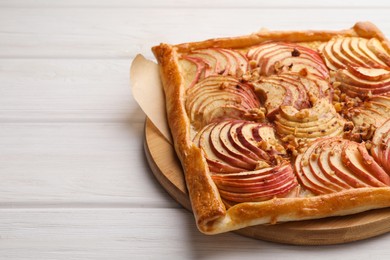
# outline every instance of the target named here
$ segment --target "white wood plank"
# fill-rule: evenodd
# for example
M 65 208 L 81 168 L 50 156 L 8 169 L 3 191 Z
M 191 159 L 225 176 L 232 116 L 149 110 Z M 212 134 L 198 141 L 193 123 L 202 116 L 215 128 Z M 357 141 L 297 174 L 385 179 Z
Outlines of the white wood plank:
M 342 7 L 346 8 L 357 7 L 389 7 L 390 3 L 388 2 L 377 0 L 373 1 L 359 0 L 346 0 L 342 1 L 332 0 L 325 1 L 295 0 L 293 1 L 287 0 L 265 1 L 251 0 L 238 1 L 234 0 L 213 0 L 215 1 L 203 0 L 196 1 L 188 0 L 149 0 L 145 1 L 111 0 L 109 2 L 105 0 L 85 0 L 81 1 L 77 0 L 60 1 L 44 0 L 0 0 L 0 6 L 9 7 L 27 7 L 31 8 L 44 7 L 85 7 L 94 8 L 98 7 L 102 8 L 109 7 L 115 7 L 119 8 L 126 7 L 138 7 L 148 8 L 152 7 L 167 8 L 222 8 L 241 8 L 246 7 L 269 8 L 305 8 Z
M 316 259 L 386 259 L 390 256 L 387 246 L 390 240 L 389 234 L 355 243 L 322 247 L 306 247 L 275 244 L 247 238 L 231 233 L 214 236 L 206 236 L 197 231 L 191 214 L 182 209 L 43 209 L 15 209 L 13 210 L 0 210 L 0 232 L 1 236 L 0 255 L 2 259 L 168 259 Z M 352 258 L 352 253 L 359 257 Z
M 351 27 L 356 21 L 370 20 L 378 25 L 386 34 L 390 36 L 390 19 L 388 8 L 328 9 L 315 9 L 305 8 L 300 11 L 295 9 L 273 9 L 251 8 L 208 9 L 186 8 L 181 9 L 141 8 L 8 8 L 0 8 L 0 57 L 4 58 L 9 57 L 68 57 L 101 57 L 128 58 L 132 57 L 137 53 L 142 53 L 151 58 L 150 47 L 162 42 L 177 43 L 227 36 L 235 36 L 252 33 L 264 27 L 274 30 L 333 29 L 342 29 Z
M 60 122 L 64 121 L 81 122 L 143 122 L 145 116 L 132 96 L 129 84 L 129 71 L 131 60 L 91 59 L 0 59 L 0 79 L 1 83 L 0 92 L 0 122 L 32 122 L 37 121 L 42 122 Z
M 0 134 L 0 207 L 63 207 L 102 206 L 149 207 L 180 207 L 166 193 L 157 182 L 147 164 L 143 149 L 143 123 L 13 123 L 7 124 L 2 122 Z

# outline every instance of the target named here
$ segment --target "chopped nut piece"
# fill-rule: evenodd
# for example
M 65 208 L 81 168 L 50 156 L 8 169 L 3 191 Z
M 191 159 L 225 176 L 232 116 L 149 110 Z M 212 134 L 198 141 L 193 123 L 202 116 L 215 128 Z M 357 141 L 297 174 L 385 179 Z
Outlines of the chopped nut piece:
M 296 117 L 300 119 L 302 119 L 306 118 L 310 115 L 310 111 L 307 109 L 302 109 L 302 110 L 296 113 L 295 116 Z
M 269 167 L 271 166 L 265 161 L 258 161 L 256 164 L 255 170 L 258 170 Z
M 257 67 L 257 62 L 255 60 L 251 60 L 249 63 L 251 69 L 253 69 Z
M 229 86 L 229 83 L 228 82 L 225 82 L 221 83 L 221 84 L 219 88 L 221 90 L 223 90 Z
M 298 51 L 295 47 L 294 49 L 291 53 L 292 56 L 295 57 L 299 57 L 301 53 L 299 51 L 299 49 Z
M 352 131 L 354 129 L 354 125 L 353 122 L 349 121 L 350 122 L 346 122 L 344 125 L 344 129 L 342 130 L 347 131 Z
M 341 84 L 341 82 L 333 82 L 332 86 L 335 88 L 339 88 L 339 87 Z M 339 91 L 340 91 L 340 90 L 339 89 Z
M 317 159 L 319 155 L 316 153 L 312 153 L 311 156 L 311 160 L 316 160 Z

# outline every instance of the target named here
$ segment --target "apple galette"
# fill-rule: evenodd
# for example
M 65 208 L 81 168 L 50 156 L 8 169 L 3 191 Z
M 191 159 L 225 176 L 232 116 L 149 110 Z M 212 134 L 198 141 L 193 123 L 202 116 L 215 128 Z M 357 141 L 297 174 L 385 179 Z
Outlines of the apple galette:
M 158 61 L 165 93 L 167 114 L 176 152 L 184 169 L 186 183 L 199 230 L 207 234 L 214 234 L 242 228 L 247 226 L 345 215 L 390 206 L 390 95 L 390 48 L 383 34 L 371 23 L 359 22 L 351 29 L 339 31 L 272 32 L 264 31 L 243 37 L 215 39 L 177 45 L 162 44 L 152 48 Z

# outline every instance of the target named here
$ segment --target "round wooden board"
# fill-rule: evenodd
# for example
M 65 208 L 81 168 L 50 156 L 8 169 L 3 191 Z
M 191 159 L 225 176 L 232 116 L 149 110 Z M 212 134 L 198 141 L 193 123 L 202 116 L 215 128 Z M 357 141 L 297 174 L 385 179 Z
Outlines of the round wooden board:
M 282 243 L 300 245 L 322 245 L 337 244 L 360 240 L 376 236 L 390 231 L 390 208 L 380 209 L 342 217 L 333 217 L 317 220 L 313 220 L 293 222 L 270 225 L 261 225 L 244 228 L 233 232 L 246 236 L 258 239 Z M 176 156 L 173 148 L 170 144 L 160 133 L 148 118 L 145 125 L 145 139 L 144 146 L 147 159 L 152 171 L 159 182 L 170 195 L 183 206 L 187 209 L 191 211 L 191 206 L 186 189 L 182 168 L 180 163 Z

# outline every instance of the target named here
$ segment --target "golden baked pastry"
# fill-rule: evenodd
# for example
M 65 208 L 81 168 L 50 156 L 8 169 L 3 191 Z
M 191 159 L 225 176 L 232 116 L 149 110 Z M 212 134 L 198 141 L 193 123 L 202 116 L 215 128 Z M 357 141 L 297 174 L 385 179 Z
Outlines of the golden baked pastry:
M 242 37 L 217 39 L 174 45 L 162 44 L 152 49 L 158 61 L 166 98 L 167 114 L 176 152 L 183 166 L 185 178 L 198 228 L 203 233 L 214 234 L 260 224 L 303 220 L 345 215 L 390 206 L 390 95 L 390 55 L 389 44 L 381 32 L 370 22 L 359 22 L 350 29 L 339 31 L 309 31 L 283 32 L 263 31 Z

